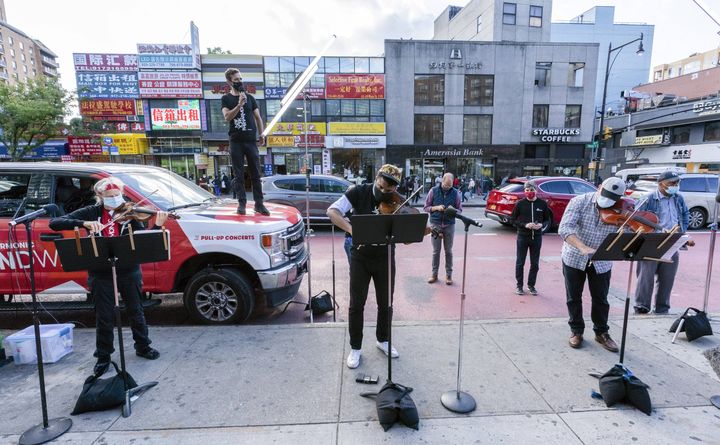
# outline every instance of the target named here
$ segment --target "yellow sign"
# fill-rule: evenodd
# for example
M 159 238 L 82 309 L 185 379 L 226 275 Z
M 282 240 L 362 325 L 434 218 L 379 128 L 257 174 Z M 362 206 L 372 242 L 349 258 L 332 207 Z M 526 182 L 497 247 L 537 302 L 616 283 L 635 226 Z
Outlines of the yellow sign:
M 117 134 L 113 134 L 103 135 L 103 138 L 112 138 L 112 145 L 118 147 L 118 153 L 121 155 L 129 155 L 146 154 L 148 151 L 148 141 L 145 134 L 124 133 Z
M 306 133 L 305 123 L 301 122 L 280 122 L 275 125 L 269 135 L 279 136 L 282 135 L 301 135 Z M 327 134 L 326 123 L 322 122 L 307 122 L 307 134 L 318 134 L 325 135 Z
M 653 135 L 652 136 L 648 136 L 636 137 L 635 139 L 635 143 L 632 145 L 656 145 L 661 143 L 662 141 L 663 136 L 661 135 Z
M 329 125 L 329 133 L 335 135 L 382 135 L 386 134 L 386 124 L 382 122 L 332 122 Z
M 294 147 L 294 142 L 295 136 L 267 136 L 267 147 Z

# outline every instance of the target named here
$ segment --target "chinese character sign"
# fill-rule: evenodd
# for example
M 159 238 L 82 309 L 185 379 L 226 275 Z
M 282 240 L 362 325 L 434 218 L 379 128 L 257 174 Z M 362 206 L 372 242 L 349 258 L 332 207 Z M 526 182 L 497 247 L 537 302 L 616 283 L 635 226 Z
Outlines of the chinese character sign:
M 156 71 L 158 72 L 142 72 L 138 73 L 138 81 L 140 97 L 145 98 L 203 98 L 201 73 L 196 71 L 184 72 Z
M 192 46 L 185 44 L 138 44 L 138 69 L 190 69 L 197 68 L 195 55 Z
M 384 99 L 384 74 L 326 74 L 326 86 L 325 97 L 328 99 Z
M 152 130 L 200 130 L 201 126 L 200 107 L 199 100 L 178 100 L 177 108 L 150 108 L 150 118 L 152 125 Z
M 77 71 L 76 77 L 78 92 L 78 97 L 83 98 L 102 99 L 106 98 L 127 99 L 133 99 L 139 97 L 137 72 L 81 72 Z
M 80 100 L 80 114 L 84 116 L 131 116 L 136 115 L 135 100 L 125 99 L 127 100 Z
M 78 137 L 68 136 L 69 154 L 77 156 L 97 154 L 102 154 L 102 148 L 99 139 L 96 137 Z
M 73 56 L 75 71 L 138 71 L 138 59 L 136 54 L 102 54 L 80 53 L 74 53 Z

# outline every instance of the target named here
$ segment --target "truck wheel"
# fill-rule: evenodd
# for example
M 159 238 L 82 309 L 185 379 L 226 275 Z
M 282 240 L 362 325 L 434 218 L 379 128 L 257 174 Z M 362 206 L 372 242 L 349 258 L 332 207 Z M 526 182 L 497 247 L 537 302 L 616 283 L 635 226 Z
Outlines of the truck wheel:
M 690 213 L 688 229 L 695 230 L 704 228 L 707 223 L 707 217 L 706 213 L 703 208 L 698 207 L 694 207 L 688 212 Z
M 197 321 L 206 324 L 231 324 L 247 320 L 254 308 L 254 293 L 253 288 L 248 279 L 239 271 L 232 269 L 204 269 L 194 275 L 187 286 L 184 295 L 184 304 L 189 314 Z

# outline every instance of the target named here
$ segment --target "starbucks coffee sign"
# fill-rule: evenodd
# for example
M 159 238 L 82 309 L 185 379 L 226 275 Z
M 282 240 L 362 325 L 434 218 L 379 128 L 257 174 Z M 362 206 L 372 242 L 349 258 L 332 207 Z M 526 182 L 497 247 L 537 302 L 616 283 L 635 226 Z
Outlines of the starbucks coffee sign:
M 482 157 L 483 153 L 482 148 L 473 148 L 439 149 L 432 149 L 428 148 L 421 153 L 425 157 Z
M 576 137 L 580 135 L 580 128 L 539 128 L 532 130 L 532 136 L 539 138 L 543 142 L 571 142 Z

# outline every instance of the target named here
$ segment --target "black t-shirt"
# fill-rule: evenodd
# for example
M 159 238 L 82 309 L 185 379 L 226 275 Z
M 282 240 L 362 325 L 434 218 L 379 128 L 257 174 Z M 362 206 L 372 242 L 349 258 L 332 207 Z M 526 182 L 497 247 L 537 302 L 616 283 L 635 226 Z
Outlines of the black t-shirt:
M 247 101 L 237 114 L 233 120 L 229 122 L 229 129 L 228 133 L 231 140 L 243 142 L 254 142 L 257 138 L 257 126 L 254 117 L 254 110 L 258 109 L 256 101 L 254 97 L 246 92 Z M 221 104 L 221 108 L 233 109 L 238 105 L 239 97 L 229 93 L 222 96 Z
M 345 196 L 352 205 L 353 209 L 350 215 L 356 215 L 379 214 L 378 210 L 379 202 L 376 201 L 373 195 L 374 182 L 355 186 L 352 186 L 346 191 Z M 354 245 L 352 250 L 355 254 L 359 254 L 364 257 L 382 258 L 386 258 L 387 252 L 387 246 L 364 245 L 359 251 Z M 394 245 L 393 245 L 392 253 L 394 257 Z

